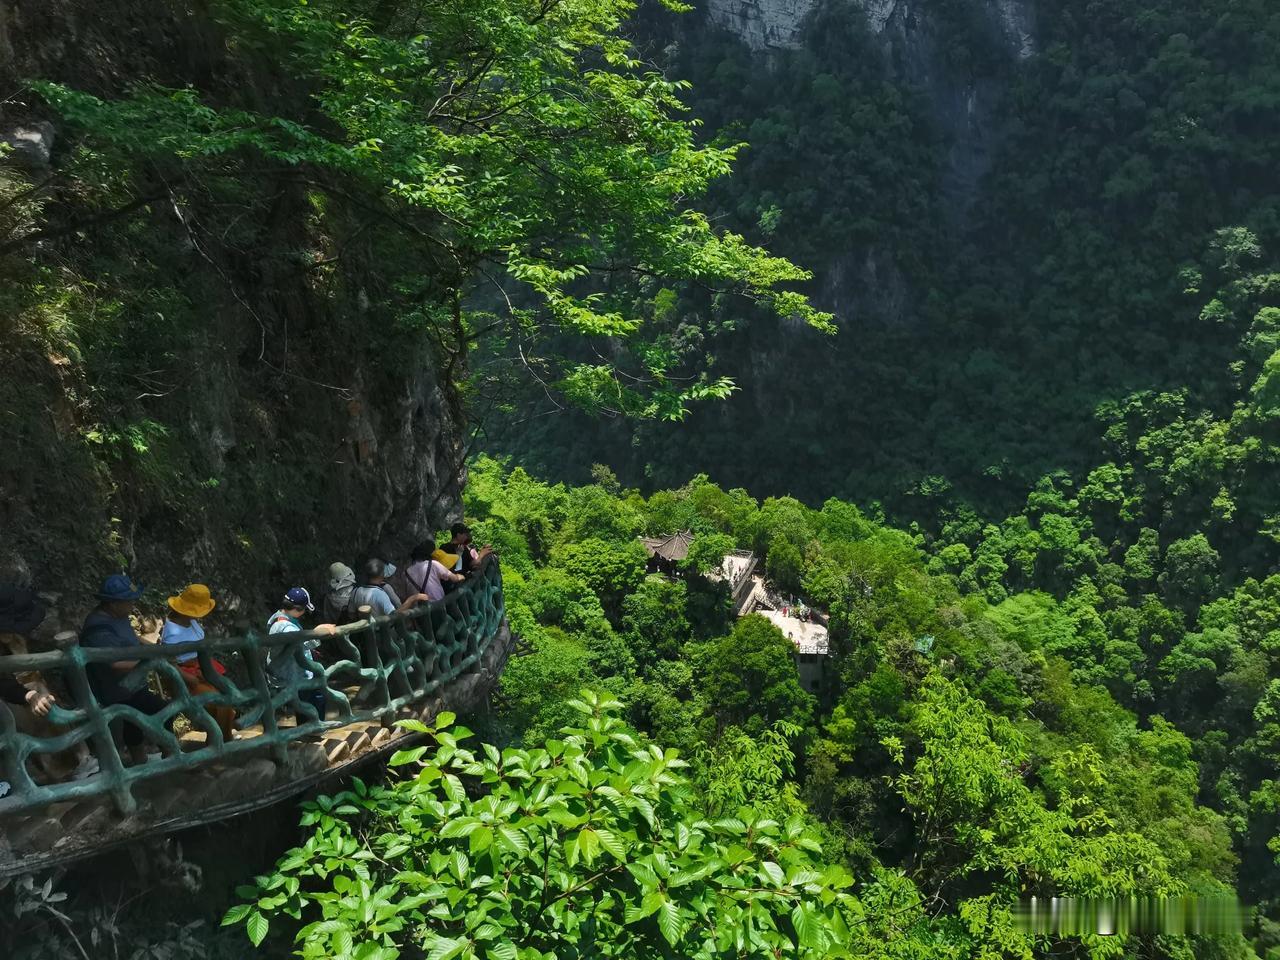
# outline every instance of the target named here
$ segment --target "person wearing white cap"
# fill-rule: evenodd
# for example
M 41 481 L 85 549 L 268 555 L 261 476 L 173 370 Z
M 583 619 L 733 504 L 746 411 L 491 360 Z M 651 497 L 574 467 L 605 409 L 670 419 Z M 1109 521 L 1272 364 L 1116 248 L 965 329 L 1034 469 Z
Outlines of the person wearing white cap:
M 357 584 L 354 571 L 344 563 L 336 562 L 330 565 L 328 587 L 323 600 L 323 611 L 326 619 L 337 624 L 348 623 L 354 616 L 354 612 L 351 608 L 350 601 Z
M 268 670 L 272 677 L 282 685 L 290 685 L 313 679 L 314 673 L 303 666 L 300 659 L 314 666 L 317 671 L 321 669 L 311 657 L 311 651 L 319 645 L 319 641 L 315 638 L 304 640 L 300 647 L 292 644 L 272 649 L 268 662 Z M 268 634 L 273 635 L 302 632 L 304 628 L 301 622 L 302 617 L 315 610 L 308 591 L 302 587 L 293 587 L 286 592 L 280 608 L 268 620 Z M 318 719 L 324 720 L 326 699 L 324 690 L 298 690 L 298 700 L 316 711 Z M 333 635 L 337 629 L 335 624 L 318 624 L 311 632 L 321 635 Z M 296 724 L 300 726 L 308 720 L 299 709 L 294 709 Z

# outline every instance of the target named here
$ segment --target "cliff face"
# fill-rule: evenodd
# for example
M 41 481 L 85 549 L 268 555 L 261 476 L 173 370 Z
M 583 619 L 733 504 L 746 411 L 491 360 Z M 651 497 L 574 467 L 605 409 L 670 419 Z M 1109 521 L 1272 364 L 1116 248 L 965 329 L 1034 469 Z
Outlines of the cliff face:
M 1036 53 L 1034 0 L 762 0 L 706 0 L 704 24 L 730 32 L 750 48 L 765 71 L 777 53 L 821 42 L 805 36 L 807 27 L 824 4 L 847 4 L 860 12 L 880 54 L 879 68 L 886 80 L 918 96 L 945 152 L 939 170 L 939 227 L 942 232 L 962 232 L 1001 142 L 1000 102 L 1015 66 Z M 875 244 L 855 249 L 823 251 L 823 264 L 817 271 L 818 301 L 839 316 L 890 326 L 911 324 L 917 296 L 889 249 Z M 977 70 L 955 52 L 957 47 L 981 50 L 982 67 Z M 687 41 L 696 47 L 697 36 Z
M 945 51 L 953 25 L 943 21 L 935 2 L 928 0 L 707 0 L 705 13 L 708 23 L 733 33 L 759 54 L 801 45 L 806 18 L 822 3 L 848 2 L 863 11 L 869 30 L 880 42 L 888 75 L 926 92 L 935 122 L 950 144 L 948 190 L 962 207 L 972 196 L 979 180 L 989 167 L 995 132 L 992 128 L 995 104 L 1001 92 L 991 77 L 974 77 L 947 64 Z M 1035 51 L 1035 0 L 974 0 L 968 11 L 977 22 L 973 25 L 1015 61 L 1029 58 Z
M 196 579 L 210 583 L 232 613 L 240 603 L 254 618 L 291 583 L 321 587 L 324 567 L 337 558 L 353 564 L 373 552 L 398 553 L 456 513 L 462 468 L 464 418 L 443 357 L 418 334 L 394 329 L 381 308 L 378 261 L 367 230 L 333 208 L 320 209 L 302 185 L 270 169 L 248 188 L 215 183 L 156 195 L 126 216 L 100 218 L 110 199 L 86 197 L 74 163 L 76 136 L 37 97 L 22 92 L 0 107 L 0 136 L 17 147 L 0 166 L 0 421 L 0 573 L 32 579 L 39 587 L 69 594 L 61 606 L 74 621 L 97 580 L 124 565 L 159 594 Z M 0 77 L 6 91 L 22 89 L 21 78 L 44 78 L 110 97 L 142 78 L 225 90 L 262 108 L 291 93 L 286 79 L 230 53 L 200 5 L 138 0 L 113 4 L 110 18 L 83 0 L 22 0 L 0 5 Z M 48 238 L 15 242 L 37 230 Z
M 705 11 L 710 22 L 734 33 L 755 50 L 764 50 L 796 46 L 799 42 L 804 20 L 823 0 L 707 0 Z M 936 21 L 927 0 L 848 0 L 864 11 L 871 31 L 891 45 L 916 43 L 933 29 Z M 999 31 L 1011 50 L 1021 58 L 1029 57 L 1035 50 L 1033 0 L 983 0 L 982 4 L 994 28 Z

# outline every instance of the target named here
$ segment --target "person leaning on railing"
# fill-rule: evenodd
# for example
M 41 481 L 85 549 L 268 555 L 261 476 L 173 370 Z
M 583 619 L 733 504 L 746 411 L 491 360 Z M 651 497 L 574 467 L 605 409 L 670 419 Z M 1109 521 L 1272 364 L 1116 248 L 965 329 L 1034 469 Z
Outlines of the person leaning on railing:
M 457 579 L 459 582 L 472 576 L 483 560 L 493 552 L 492 546 L 487 545 L 479 549 L 474 546 L 470 529 L 465 523 L 456 523 L 450 528 L 451 540 L 433 553 L 434 558 L 450 570 L 460 575 Z M 457 582 L 446 582 L 443 587 L 448 591 L 456 588 Z
M 112 648 L 141 646 L 142 642 L 133 628 L 130 617 L 143 591 L 127 575 L 119 574 L 107 577 L 98 596 L 101 604 L 86 618 L 79 640 L 82 647 Z M 164 709 L 166 701 L 146 687 L 131 693 L 121 683 L 121 679 L 139 664 L 138 659 L 109 662 L 90 662 L 86 667 L 90 689 L 97 700 L 103 706 L 125 704 L 144 714 L 155 715 Z M 122 738 L 134 764 L 143 763 L 157 756 L 146 748 L 143 728 L 126 718 L 123 723 Z M 173 721 L 172 716 L 164 724 L 171 729 Z
M 12 676 L 0 675 L 0 697 L 8 705 L 18 732 L 39 738 L 50 738 L 64 733 L 65 729 L 47 719 L 57 701 L 41 674 L 35 671 L 25 671 Z M 0 584 L 0 656 L 29 654 L 28 638 L 44 619 L 46 612 L 44 605 L 32 590 L 9 584 Z M 67 779 L 82 779 L 98 772 L 99 766 L 83 742 L 66 751 L 31 754 L 36 779 L 51 782 Z
M 200 621 L 217 606 L 208 587 L 203 584 L 189 584 L 180 594 L 167 598 L 169 610 L 160 636 L 163 644 L 181 644 L 204 640 L 205 632 Z M 178 668 L 189 691 L 194 695 L 218 693 L 218 688 L 205 676 L 197 652 L 188 652 L 176 656 Z M 218 725 L 224 742 L 235 739 L 236 711 L 232 706 L 220 704 L 206 704 L 205 708 Z M 220 674 L 225 674 L 226 668 L 214 658 L 211 666 Z
M 314 672 L 305 668 L 299 658 L 314 666 L 317 673 L 323 670 L 312 658 L 311 653 L 320 643 L 315 638 L 302 641 L 301 650 L 293 644 L 271 649 L 268 659 L 268 672 L 273 684 L 295 688 L 302 682 L 313 679 Z M 268 620 L 268 635 L 300 633 L 304 630 L 302 619 L 307 613 L 314 612 L 315 608 L 308 591 L 302 587 L 293 587 L 286 592 L 281 607 Z M 326 697 L 324 689 L 314 690 L 297 690 L 297 701 L 315 708 L 319 720 L 325 719 Z M 313 627 L 313 634 L 333 636 L 337 631 L 333 623 L 325 623 Z M 294 711 L 296 724 L 300 726 L 308 720 L 296 707 Z
M 398 605 L 393 603 L 391 597 L 383 587 L 386 581 L 387 563 L 380 559 L 371 557 L 362 567 L 363 583 L 354 590 L 351 596 L 350 605 L 357 610 L 367 605 L 375 616 L 386 616 L 395 613 L 404 613 L 429 600 L 426 594 L 420 592 L 409 596 Z

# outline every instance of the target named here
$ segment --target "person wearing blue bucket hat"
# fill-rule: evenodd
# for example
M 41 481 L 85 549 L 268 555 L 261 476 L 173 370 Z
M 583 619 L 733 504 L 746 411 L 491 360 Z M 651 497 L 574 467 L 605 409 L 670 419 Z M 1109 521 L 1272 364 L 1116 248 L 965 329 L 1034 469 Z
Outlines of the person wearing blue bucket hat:
M 135 584 L 131 578 L 124 574 L 117 574 L 106 577 L 97 597 L 104 602 L 115 602 L 136 601 L 142 596 L 143 588 Z
M 100 604 L 86 619 L 80 635 L 80 646 L 92 648 L 124 648 L 141 646 L 142 642 L 134 630 L 130 617 L 144 589 L 124 573 L 107 576 L 98 594 Z M 132 693 L 122 685 L 121 679 L 138 665 L 138 659 L 108 662 L 90 662 L 86 667 L 90 687 L 96 699 L 103 706 L 122 704 L 147 715 L 155 715 L 165 708 L 167 701 L 146 687 Z M 155 758 L 146 749 L 143 729 L 126 718 L 121 732 L 134 764 Z M 165 725 L 171 728 L 173 717 Z

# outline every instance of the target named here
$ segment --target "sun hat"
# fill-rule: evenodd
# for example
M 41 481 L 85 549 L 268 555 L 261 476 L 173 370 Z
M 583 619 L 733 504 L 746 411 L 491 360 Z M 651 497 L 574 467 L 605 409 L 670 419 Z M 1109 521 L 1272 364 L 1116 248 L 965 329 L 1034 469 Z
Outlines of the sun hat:
M 338 590 L 355 584 L 355 573 L 350 567 L 341 562 L 335 562 L 329 566 L 329 586 L 331 590 Z
M 203 584 L 190 584 L 179 595 L 168 598 L 168 604 L 171 609 L 180 614 L 194 618 L 200 618 L 205 616 L 214 609 L 216 603 L 210 594 L 209 588 Z
M 135 584 L 127 574 L 117 574 L 106 577 L 98 595 L 99 599 L 109 601 L 137 600 L 143 594 L 143 588 Z
M 289 589 L 285 594 L 283 602 L 286 606 L 303 608 L 309 611 L 314 611 L 315 608 L 308 591 L 302 587 L 295 587 Z
M 38 626 L 44 619 L 46 612 L 45 606 L 32 590 L 12 584 L 0 584 L 0 632 L 24 634 Z

